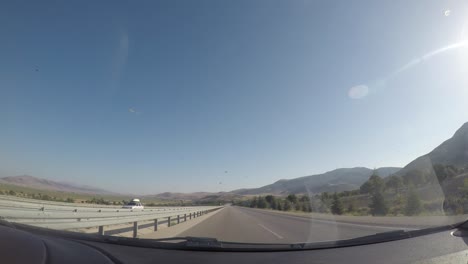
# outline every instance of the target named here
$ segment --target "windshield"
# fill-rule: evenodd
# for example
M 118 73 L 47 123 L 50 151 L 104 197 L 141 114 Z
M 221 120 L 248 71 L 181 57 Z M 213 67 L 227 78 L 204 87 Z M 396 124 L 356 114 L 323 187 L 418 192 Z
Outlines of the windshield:
M 468 212 L 468 5 L 466 1 L 396 1 L 240 0 L 236 1 L 198 0 L 164 1 L 13 1 L 3 4 L 0 10 L 0 121 L 0 218 L 11 222 L 74 232 L 144 239 L 180 237 L 205 237 L 228 242 L 282 244 L 345 240 L 396 230 L 408 231 L 457 223 L 465 220 Z M 123 210 L 126 205 L 140 207 Z

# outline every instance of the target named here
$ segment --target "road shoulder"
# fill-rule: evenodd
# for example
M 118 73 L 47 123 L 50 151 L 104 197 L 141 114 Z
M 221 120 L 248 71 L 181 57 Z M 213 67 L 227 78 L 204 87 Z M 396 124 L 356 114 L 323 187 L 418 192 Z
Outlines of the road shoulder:
M 215 211 L 201 216 L 197 218 L 193 219 L 189 221 L 183 222 L 174 226 L 160 230 L 150 233 L 137 236 L 140 238 L 147 239 L 154 239 L 172 237 L 178 236 L 181 233 L 189 229 L 194 227 L 202 222 L 207 219 L 215 215 L 225 209 L 223 208 L 220 209 Z

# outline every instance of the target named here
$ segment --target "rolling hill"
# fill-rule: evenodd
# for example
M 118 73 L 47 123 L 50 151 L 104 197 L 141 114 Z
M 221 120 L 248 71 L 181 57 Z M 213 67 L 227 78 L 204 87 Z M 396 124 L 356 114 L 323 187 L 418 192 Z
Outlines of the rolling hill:
M 333 170 L 325 173 L 291 179 L 289 180 L 280 180 L 274 183 L 259 188 L 234 190 L 232 192 L 236 194 L 247 195 L 270 194 L 283 195 L 290 194 L 307 193 L 336 192 L 356 189 L 369 178 L 373 171 L 372 169 L 361 167 L 356 167 L 354 168 L 342 168 Z M 383 167 L 376 170 L 380 176 L 385 177 L 397 172 L 401 168 L 393 167 Z
M 102 195 L 107 194 L 115 194 L 115 193 L 94 187 L 84 186 L 68 183 L 63 183 L 45 179 L 39 178 L 33 176 L 27 175 L 23 175 L 19 176 L 12 176 L 0 178 L 0 184 L 5 184 L 24 187 L 41 190 L 55 191 L 64 192 L 74 193 L 89 194 L 98 194 Z
M 236 199 L 242 198 L 242 195 L 237 194 L 230 192 L 205 192 L 183 193 L 169 192 L 159 193 L 161 194 L 143 196 L 142 198 L 152 198 L 162 200 L 170 200 L 175 201 L 179 200 L 188 201 L 203 202 L 226 201 L 230 201 Z
M 436 177 L 434 169 L 434 165 L 451 165 L 459 169 L 463 169 L 468 168 L 468 122 L 460 127 L 451 138 L 445 141 L 430 152 L 417 158 L 408 164 L 406 166 L 396 173 L 396 175 L 409 179 L 415 179 L 417 177 L 424 177 L 430 180 L 435 180 Z

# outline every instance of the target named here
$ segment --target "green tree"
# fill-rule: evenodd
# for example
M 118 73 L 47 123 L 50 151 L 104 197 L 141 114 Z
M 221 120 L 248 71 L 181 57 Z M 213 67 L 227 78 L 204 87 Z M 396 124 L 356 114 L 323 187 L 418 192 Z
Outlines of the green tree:
M 278 204 L 279 204 L 277 200 L 278 199 L 273 199 L 270 204 L 271 209 L 276 210 L 278 209 Z
M 433 167 L 433 168 L 438 180 L 440 183 L 448 179 L 452 178 L 460 173 L 460 170 L 456 167 L 452 165 L 448 165 L 436 164 Z
M 405 211 L 404 209 L 405 215 L 411 216 L 416 215 L 417 215 L 422 212 L 422 207 L 421 202 L 416 192 L 411 188 L 408 193 L 408 197 L 406 202 Z
M 369 206 L 370 210 L 370 213 L 374 216 L 382 216 L 387 214 L 388 212 L 388 206 L 383 195 L 381 191 L 378 191 L 373 193 L 371 198 L 371 202 Z
M 320 203 L 319 200 L 318 200 L 314 198 L 315 199 L 313 199 L 309 202 L 310 208 L 310 212 L 317 212 L 319 207 L 320 207 Z
M 270 205 L 274 199 L 275 201 L 275 197 L 272 195 L 267 195 L 266 197 L 265 195 L 265 199 Z
M 295 203 L 294 206 L 294 208 L 296 211 L 300 211 L 302 207 L 301 204 L 302 203 L 297 202 L 299 203 Z
M 347 212 L 350 213 L 351 213 L 355 211 L 355 209 L 353 203 L 351 203 L 348 205 Z
M 257 197 L 253 197 L 251 202 L 250 205 L 251 208 L 256 208 L 257 206 Z
M 16 192 L 12 190 L 9 190 L 8 194 L 11 195 L 16 195 Z
M 282 211 L 283 209 L 283 205 L 281 201 L 279 201 L 281 200 L 277 201 L 276 210 Z
M 323 192 L 322 194 L 321 192 L 320 198 L 322 202 L 324 202 L 329 199 L 329 195 L 328 192 Z
M 443 182 L 447 177 L 446 170 L 445 172 L 445 167 L 441 164 L 436 164 L 433 166 L 434 172 L 439 182 Z
M 283 211 L 287 211 L 291 210 L 292 205 L 290 201 L 289 200 L 285 200 L 283 206 Z
M 311 212 L 312 210 L 311 211 L 311 206 L 309 202 L 303 202 L 302 205 L 302 211 L 307 212 Z
M 343 205 L 340 198 L 338 196 L 336 192 L 333 196 L 333 200 L 331 208 L 332 215 L 333 214 L 341 215 L 344 212 Z
M 364 182 L 360 187 L 360 193 L 365 194 L 367 194 L 371 192 L 371 184 L 368 179 L 368 181 Z
M 265 198 L 261 196 L 259 196 L 257 202 L 257 207 L 260 208 L 267 208 L 267 202 Z
M 271 195 L 267 195 L 266 197 L 265 195 L 265 199 L 271 209 L 276 209 L 277 205 L 277 202 L 275 197 Z
M 398 194 L 399 190 L 399 189 L 403 187 L 403 179 L 399 176 L 394 175 L 389 177 L 385 185 L 387 189 L 388 188 L 393 189 L 395 192 L 395 194 Z
M 360 188 L 360 192 L 364 194 L 370 193 L 371 194 L 382 192 L 384 188 L 384 182 L 382 178 L 378 175 L 376 170 L 375 169 L 373 173 L 369 178 Z
M 290 194 L 287 196 L 287 200 L 292 203 L 296 203 L 297 201 L 298 200 L 296 195 L 294 194 Z

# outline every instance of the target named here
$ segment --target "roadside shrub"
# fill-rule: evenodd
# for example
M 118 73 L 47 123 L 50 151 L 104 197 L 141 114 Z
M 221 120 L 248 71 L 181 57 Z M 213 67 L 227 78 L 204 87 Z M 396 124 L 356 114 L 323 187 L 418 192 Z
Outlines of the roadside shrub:
M 387 214 L 388 212 L 388 206 L 382 193 L 378 191 L 373 194 L 372 193 L 371 202 L 369 206 L 370 210 L 370 213 L 374 216 L 383 216 Z
M 442 208 L 440 202 L 435 201 L 437 202 L 432 202 L 424 204 L 423 207 L 425 211 L 432 212 L 436 212 L 442 210 Z
M 360 208 L 356 210 L 357 215 L 362 216 L 369 215 L 369 208 L 365 207 L 360 207 Z
M 344 211 L 342 202 L 341 201 L 341 200 L 336 193 L 333 196 L 333 200 L 332 204 L 331 209 L 332 214 L 336 214 L 339 215 L 343 214 Z
M 418 196 L 414 190 L 410 189 L 408 196 L 406 205 L 405 210 L 405 215 L 410 216 L 421 214 L 422 208 L 421 202 Z
M 296 203 L 294 206 L 296 211 L 300 211 L 301 209 L 302 208 L 300 203 Z

